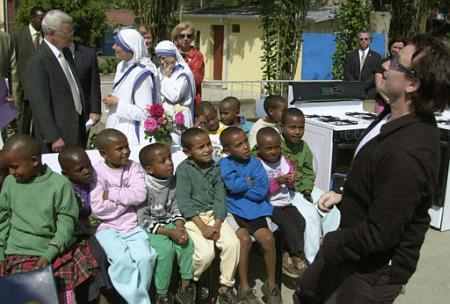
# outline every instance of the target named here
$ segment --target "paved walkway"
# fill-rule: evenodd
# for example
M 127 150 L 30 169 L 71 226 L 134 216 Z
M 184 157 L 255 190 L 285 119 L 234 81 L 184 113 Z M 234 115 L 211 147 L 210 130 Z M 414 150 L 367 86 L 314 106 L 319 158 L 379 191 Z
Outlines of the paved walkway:
M 429 229 L 421 252 L 421 256 L 419 262 L 416 272 L 405 287 L 405 293 L 400 295 L 393 304 L 449 304 L 450 302 L 450 232 L 440 232 L 433 229 Z M 283 285 L 282 290 L 283 304 L 292 304 L 292 298 L 293 290 Z M 257 295 L 261 297 L 260 287 L 262 283 L 261 279 L 256 279 L 256 285 Z M 330 301 L 326 304 L 333 304 L 333 301 Z

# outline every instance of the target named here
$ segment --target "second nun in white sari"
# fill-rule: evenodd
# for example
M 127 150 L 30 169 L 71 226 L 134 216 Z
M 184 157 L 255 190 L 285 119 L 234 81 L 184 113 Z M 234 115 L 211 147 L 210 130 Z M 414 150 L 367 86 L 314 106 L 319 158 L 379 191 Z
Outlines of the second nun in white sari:
M 185 127 L 188 128 L 192 127 L 193 123 L 193 111 L 195 92 L 195 83 L 193 75 L 189 67 L 185 62 L 174 43 L 170 41 L 166 40 L 159 43 L 155 48 L 155 52 L 161 63 L 159 70 L 159 76 L 161 84 L 161 91 L 160 89 L 162 103 L 164 108 L 170 115 L 174 115 L 175 111 L 179 107 L 183 113 L 185 118 Z M 173 145 L 180 145 L 180 134 L 172 134 Z
M 109 109 L 109 114 L 106 123 L 106 128 L 113 128 L 118 130 L 125 134 L 128 140 L 130 146 L 142 146 L 148 143 L 144 138 L 144 129 L 143 125 L 148 115 L 145 108 L 159 101 L 159 80 L 157 75 L 155 75 L 156 68 L 152 62 L 147 59 L 148 55 L 142 35 L 134 29 L 125 29 L 118 32 L 115 37 L 115 42 L 113 46 L 117 58 L 122 59 L 117 67 L 114 82 L 112 94 L 104 97 L 102 101 Z

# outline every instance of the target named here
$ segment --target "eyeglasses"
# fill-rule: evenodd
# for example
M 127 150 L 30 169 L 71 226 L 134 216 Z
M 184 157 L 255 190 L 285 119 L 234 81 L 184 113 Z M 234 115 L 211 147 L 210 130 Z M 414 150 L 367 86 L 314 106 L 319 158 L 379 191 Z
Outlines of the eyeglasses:
M 193 34 L 179 34 L 178 37 L 180 39 L 191 39 L 193 38 Z
M 371 39 L 369 38 L 359 38 L 360 41 L 368 41 Z
M 401 72 L 403 72 L 408 75 L 414 77 L 416 77 L 417 72 L 413 69 L 408 68 L 398 62 L 399 58 L 398 54 L 397 54 L 393 56 L 390 61 L 389 69 L 395 70 Z
M 56 33 L 60 33 L 62 36 L 66 37 L 70 37 L 74 35 L 74 30 L 68 31 L 70 32 L 64 32 L 66 31 L 58 30 L 60 31 L 56 31 Z

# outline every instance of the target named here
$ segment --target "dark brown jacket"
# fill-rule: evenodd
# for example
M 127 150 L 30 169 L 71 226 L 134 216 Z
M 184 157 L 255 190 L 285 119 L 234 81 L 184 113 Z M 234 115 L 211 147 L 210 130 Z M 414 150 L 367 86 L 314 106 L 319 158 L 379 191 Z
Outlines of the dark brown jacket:
M 371 272 L 391 263 L 390 274 L 390 283 L 405 284 L 414 272 L 419 258 L 419 254 L 430 220 L 428 213 L 434 199 L 439 170 L 440 141 L 434 118 L 409 114 L 384 125 L 379 135 L 367 143 L 354 158 L 344 189 L 344 194 L 340 207 L 342 215 L 341 222 L 341 229 L 326 235 L 322 247 L 326 263 L 335 264 L 346 264 L 356 268 L 360 272 Z M 380 116 L 387 115 L 386 111 Z M 372 126 L 379 121 L 380 117 Z

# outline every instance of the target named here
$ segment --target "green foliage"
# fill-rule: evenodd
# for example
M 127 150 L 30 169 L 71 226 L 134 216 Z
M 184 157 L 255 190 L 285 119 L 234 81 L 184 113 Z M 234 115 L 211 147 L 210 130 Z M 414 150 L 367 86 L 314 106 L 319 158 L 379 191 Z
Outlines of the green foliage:
M 343 4 L 341 6 L 339 10 L 336 14 L 336 50 L 333 56 L 333 67 L 332 69 L 333 79 L 343 79 L 343 63 L 348 52 L 358 48 L 358 33 L 362 30 L 370 31 L 370 18 L 371 6 L 369 2 L 364 0 L 354 0 L 352 1 L 347 1 Z
M 288 0 L 261 0 L 262 10 L 262 44 L 263 54 L 261 59 L 264 61 L 263 70 L 263 76 L 265 80 L 278 80 L 282 79 L 286 80 L 294 78 L 298 61 L 300 56 L 301 45 L 303 29 L 310 0 Z M 281 94 L 281 86 L 273 84 L 268 84 L 267 90 L 271 93 Z
M 170 32 L 175 25 L 179 23 L 181 14 L 183 0 L 132 0 L 128 2 L 127 7 L 133 10 L 136 16 L 136 24 L 144 24 L 151 27 L 155 36 L 153 41 L 160 41 L 166 39 L 170 39 Z
M 15 26 L 17 28 L 24 26 L 29 23 L 30 17 L 30 11 L 33 6 L 41 6 L 49 10 L 52 9 L 58 9 L 64 11 L 72 17 L 74 21 L 74 27 L 75 35 L 74 40 L 79 43 L 89 46 L 94 47 L 100 38 L 102 38 L 106 27 L 106 20 L 105 11 L 107 10 L 108 6 L 106 1 L 74 0 L 26 0 L 21 3 L 16 13 Z
M 93 134 L 89 139 L 88 141 L 87 148 L 87 149 L 94 150 L 98 148 L 96 142 L 96 138 L 97 134 Z
M 105 74 L 114 73 L 118 64 L 121 61 L 117 58 L 115 57 L 111 57 L 103 56 L 98 58 L 99 72 Z
M 423 32 L 425 31 L 426 23 L 427 13 L 431 6 L 432 1 L 428 0 L 398 0 L 396 1 L 392 1 L 392 16 L 390 26 L 390 36 L 393 37 L 401 35 L 405 37 L 410 37 L 417 33 Z

